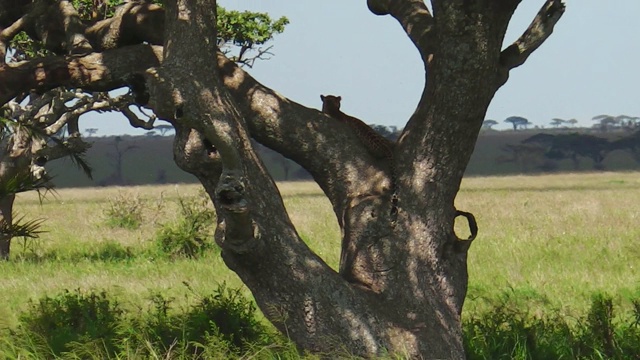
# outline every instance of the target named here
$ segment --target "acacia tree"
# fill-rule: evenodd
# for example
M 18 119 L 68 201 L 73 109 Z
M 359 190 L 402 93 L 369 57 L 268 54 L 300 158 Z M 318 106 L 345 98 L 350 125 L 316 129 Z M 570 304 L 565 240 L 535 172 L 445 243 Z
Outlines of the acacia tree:
M 567 121 L 564 120 L 559 118 L 553 118 L 550 124 L 556 128 L 557 128 L 567 122 Z
M 488 120 L 484 120 L 482 126 L 483 129 L 488 129 L 488 130 L 492 129 L 492 127 L 498 124 L 498 122 L 494 120 L 490 119 L 486 119 Z
M 526 127 L 531 124 L 528 119 L 518 116 L 511 116 L 504 120 L 504 122 L 511 123 L 514 131 L 518 130 L 518 128 L 524 129 L 528 128 Z
M 370 356 L 390 351 L 417 358 L 464 358 L 461 325 L 461 313 L 467 289 L 467 254 L 471 241 L 459 239 L 452 228 L 457 214 L 454 201 L 489 104 L 496 91 L 506 82 L 512 69 L 521 65 L 549 36 L 565 9 L 561 0 L 547 0 L 527 30 L 512 44 L 503 48 L 505 30 L 520 0 L 431 1 L 433 13 L 422 0 L 367 0 L 371 13 L 395 18 L 412 41 L 425 65 L 425 87 L 418 105 L 393 148 L 393 157 L 378 158 L 348 125 L 292 101 L 261 84 L 219 51 L 216 30 L 216 0 L 167 0 L 165 10 L 139 3 L 149 15 L 162 16 L 163 22 L 128 21 L 126 32 L 67 26 L 65 39 L 87 39 L 92 51 L 86 55 L 49 57 L 0 69 L 0 101 L 6 102 L 23 89 L 46 89 L 62 85 L 90 89 L 111 89 L 129 84 L 137 94 L 136 99 L 175 127 L 174 157 L 181 168 L 197 176 L 212 199 L 218 215 L 215 237 L 225 262 L 248 286 L 266 317 L 301 347 L 319 352 L 345 348 L 357 355 Z M 343 234 L 339 272 L 334 271 L 300 239 L 286 212 L 278 190 L 256 154 L 250 138 L 296 161 L 310 173 L 330 200 Z M 160 46 L 143 38 L 143 34 L 165 34 Z M 124 10 L 115 13 L 111 21 L 122 21 L 131 14 Z
M 98 98 L 92 98 L 80 92 L 56 88 L 42 95 L 36 94 L 24 94 L 10 101 L 1 109 L 2 113 L 0 140 L 0 260 L 8 260 L 12 238 L 20 236 L 32 236 L 35 232 L 24 231 L 28 229 L 37 230 L 35 226 L 25 228 L 13 220 L 13 207 L 16 193 L 51 187 L 44 165 L 49 161 L 68 156 L 81 167 L 87 175 L 91 177 L 91 168 L 83 161 L 83 155 L 90 145 L 80 139 L 78 127 L 78 117 L 92 109 L 102 108 L 112 105 Z M 62 140 L 56 136 L 66 126 L 70 136 Z M 69 101 L 75 101 L 73 105 L 67 106 Z
M 93 111 L 116 111 L 125 116 L 133 128 L 154 129 L 155 115 L 147 115 L 137 103 L 146 94 L 133 92 L 113 97 L 107 92 L 88 92 L 77 86 L 60 87 L 50 86 L 38 87 L 35 92 L 28 88 L 0 107 L 0 196 L 0 261 L 9 259 L 11 241 L 14 237 L 37 234 L 38 221 L 13 220 L 13 207 L 16 193 L 52 186 L 44 166 L 48 161 L 69 156 L 91 177 L 89 166 L 81 158 L 90 145 L 82 140 L 78 125 L 80 116 Z M 40 0 L 24 2 L 4 0 L 0 2 L 0 57 L 4 60 L 9 55 L 9 65 L 14 66 L 27 60 L 55 54 L 85 54 L 97 49 L 105 49 L 143 42 L 161 45 L 164 16 L 161 6 L 149 3 L 129 2 L 116 7 L 121 1 L 91 0 L 59 1 Z M 237 63 L 248 66 L 270 54 L 269 49 L 260 47 L 283 30 L 289 19 L 285 17 L 272 21 L 267 14 L 247 11 L 226 11 L 218 6 L 220 28 L 218 44 Z M 113 156 L 117 170 L 108 180 L 119 184 L 123 183 L 121 171 L 122 156 L 132 148 L 118 149 L 119 138 L 115 142 L 116 152 Z M 131 72 L 120 82 L 134 89 L 142 87 L 139 73 Z M 88 137 L 96 133 L 98 128 L 85 129 Z M 173 126 L 159 125 L 162 135 Z M 62 139 L 57 136 L 66 132 L 70 136 Z M 141 111 L 135 112 L 130 108 L 135 105 Z M 108 85 L 103 90 L 111 90 L 112 86 Z M 131 28 L 134 32 L 122 34 Z M 228 24 L 236 24 L 235 29 Z

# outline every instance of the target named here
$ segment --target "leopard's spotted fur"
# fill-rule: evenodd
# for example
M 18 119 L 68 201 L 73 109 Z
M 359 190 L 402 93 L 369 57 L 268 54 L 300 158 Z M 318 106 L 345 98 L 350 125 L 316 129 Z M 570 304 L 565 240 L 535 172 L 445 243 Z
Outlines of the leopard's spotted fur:
M 374 130 L 362 121 L 356 118 L 343 113 L 340 109 L 341 96 L 326 95 L 328 96 L 321 95 L 321 99 L 323 103 L 322 111 L 335 119 L 343 122 L 353 129 L 355 133 L 371 154 L 377 158 L 389 160 L 391 164 L 393 157 L 393 143 Z
M 367 149 L 372 156 L 381 159 L 386 159 L 389 163 L 391 175 L 392 199 L 392 216 L 396 216 L 397 212 L 396 175 L 394 157 L 393 158 L 394 143 L 384 137 L 374 130 L 364 122 L 352 116 L 345 114 L 340 110 L 341 100 L 341 96 L 327 95 L 320 95 L 321 99 L 323 103 L 322 112 L 327 114 L 333 118 L 347 124 L 355 133 L 359 139 Z

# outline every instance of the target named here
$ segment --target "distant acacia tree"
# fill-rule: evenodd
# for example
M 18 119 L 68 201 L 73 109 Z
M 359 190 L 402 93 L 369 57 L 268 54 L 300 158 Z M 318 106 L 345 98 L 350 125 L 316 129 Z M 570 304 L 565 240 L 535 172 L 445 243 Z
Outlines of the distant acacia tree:
M 499 155 L 496 159 L 496 163 L 516 163 L 522 173 L 527 173 L 537 169 L 541 170 L 545 163 L 545 148 L 537 144 L 508 144 L 501 147 L 502 152 L 506 153 L 508 155 Z
M 122 147 L 121 144 L 123 141 L 122 137 L 116 136 L 113 141 L 114 152 L 108 152 L 107 155 L 110 159 L 111 164 L 114 166 L 114 171 L 108 178 L 105 183 L 105 185 L 125 185 L 126 181 L 123 175 L 123 166 L 124 160 L 127 154 L 139 148 L 139 146 L 135 145 L 129 145 Z
M 635 130 L 639 127 L 640 123 L 640 117 L 629 116 L 625 115 L 620 115 L 616 118 L 620 119 L 620 126 L 626 130 Z
M 598 115 L 593 117 L 592 120 L 597 122 L 594 126 L 604 132 L 606 132 L 610 131 L 614 128 L 619 124 L 619 121 L 613 116 L 612 116 L 604 114 L 602 115 Z
M 635 117 L 624 115 L 613 116 L 604 114 L 593 117 L 592 120 L 599 122 L 594 126 L 604 132 L 607 132 L 622 128 L 629 129 L 635 129 L 640 119 L 639 117 Z
M 569 124 L 571 127 L 575 127 L 578 122 L 578 120 L 574 118 L 564 121 Z
M 173 126 L 169 125 L 156 125 L 154 128 L 154 129 L 159 131 L 161 136 L 164 136 L 169 132 L 174 130 Z
M 504 120 L 504 122 L 511 123 L 513 127 L 514 131 L 520 129 L 527 129 L 527 127 L 531 124 L 528 119 L 518 116 L 511 116 Z
M 557 128 L 565 123 L 566 123 L 566 121 L 562 119 L 558 118 L 553 118 L 551 122 L 551 125 Z
M 487 130 L 492 129 L 492 127 L 498 124 L 498 122 L 494 120 L 488 119 L 487 119 L 483 121 L 482 128 Z
M 95 128 L 86 128 L 85 131 L 87 135 L 87 137 L 91 137 L 99 131 L 99 129 Z
M 575 125 L 579 122 L 574 118 L 566 120 L 558 118 L 554 118 L 551 122 L 551 125 L 557 128 L 563 125 L 571 127 L 575 127 Z
M 593 168 L 601 170 L 604 169 L 603 161 L 610 150 L 609 143 L 607 139 L 602 138 L 587 134 L 575 134 L 568 134 L 558 135 L 555 137 L 551 147 L 547 153 L 547 157 L 558 160 L 566 158 L 573 161 L 575 169 L 579 169 L 579 157 L 585 157 L 593 160 Z
M 603 161 L 608 153 L 612 150 L 610 142 L 606 139 L 587 134 L 582 134 L 576 133 L 555 135 L 542 133 L 532 136 L 522 141 L 521 144 L 531 145 L 535 145 L 543 149 L 546 157 L 553 160 L 557 160 L 570 159 L 573 163 L 575 170 L 579 169 L 580 165 L 580 157 L 586 157 L 592 160 L 594 169 L 604 169 Z
M 618 148 L 627 151 L 633 154 L 640 146 L 639 138 L 629 137 L 621 139 L 613 144 L 606 139 L 587 134 L 572 133 L 555 135 L 547 133 L 538 133 L 523 140 L 518 144 L 509 144 L 502 147 L 502 151 L 510 155 L 497 157 L 500 162 L 515 162 L 521 164 L 522 171 L 528 171 L 533 167 L 543 170 L 555 170 L 556 166 L 551 161 L 571 160 L 575 170 L 580 169 L 580 159 L 585 157 L 592 160 L 594 169 L 604 169 L 603 161 L 610 152 Z

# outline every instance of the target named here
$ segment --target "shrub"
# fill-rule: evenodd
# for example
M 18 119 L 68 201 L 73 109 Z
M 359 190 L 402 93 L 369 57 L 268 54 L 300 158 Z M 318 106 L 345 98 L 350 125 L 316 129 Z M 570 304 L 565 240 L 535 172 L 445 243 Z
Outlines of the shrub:
M 606 358 L 613 358 L 616 352 L 617 344 L 616 346 L 615 332 L 613 320 L 614 316 L 613 299 L 607 295 L 601 294 L 596 294 L 592 296 L 592 304 L 585 321 L 581 327 L 580 342 L 580 350 L 578 355 L 582 355 L 587 356 L 595 352 L 601 354 Z
M 266 331 L 264 325 L 257 320 L 257 310 L 253 302 L 242 296 L 239 289 L 227 289 L 223 282 L 211 295 L 204 297 L 185 314 L 185 335 L 190 342 L 204 343 L 207 337 L 212 335 L 230 345 L 230 349 L 235 352 L 246 350 L 245 345 L 260 343 Z
M 174 299 L 157 294 L 153 295 L 148 309 L 126 313 L 120 307 L 119 303 L 108 298 L 105 292 L 65 292 L 55 297 L 44 297 L 36 303 L 31 302 L 27 310 L 19 318 L 21 322 L 17 330 L 0 330 L 0 358 L 51 358 L 56 357 L 90 359 L 114 358 L 131 359 L 164 358 L 169 359 L 229 359 L 233 358 L 280 359 L 295 359 L 302 358 L 292 343 L 259 321 L 255 305 L 241 295 L 240 290 L 228 289 L 223 283 L 211 294 L 202 297 L 194 304 L 183 308 L 173 309 Z M 463 330 L 468 359 L 605 359 L 638 360 L 640 352 L 640 300 L 634 300 L 632 312 L 614 318 L 614 304 L 610 296 L 598 294 L 592 298 L 592 305 L 587 315 L 576 319 L 555 311 L 536 316 L 530 314 L 519 298 L 504 296 L 496 300 L 483 312 L 464 319 Z
M 242 296 L 239 290 L 228 289 L 223 283 L 212 294 L 204 296 L 194 304 L 185 308 L 177 309 L 171 308 L 174 300 L 159 294 L 152 294 L 150 307 L 136 316 L 131 316 L 123 329 L 122 338 L 127 340 L 120 343 L 127 345 L 129 353 L 132 348 L 143 358 L 158 357 L 168 358 L 167 354 L 172 354 L 171 358 L 207 359 L 238 358 L 244 355 L 259 352 L 270 353 L 262 349 L 269 346 L 271 353 L 280 349 L 290 350 L 291 345 L 279 334 L 270 330 L 258 320 L 257 310 L 254 303 Z
M 484 312 L 463 320 L 463 330 L 468 359 L 621 359 L 640 360 L 640 302 L 634 301 L 633 315 L 627 319 L 614 317 L 613 299 L 609 295 L 597 294 L 593 296 L 591 308 L 585 318 L 575 319 L 562 314 L 556 310 L 541 316 L 533 316 L 528 313 L 525 306 L 517 305 L 518 301 L 507 297 L 503 297 L 495 301 L 492 307 Z
M 115 353 L 116 348 L 117 328 L 122 318 L 123 313 L 117 302 L 109 300 L 105 292 L 94 292 L 84 293 L 78 290 L 72 292 L 66 291 L 59 295 L 54 297 L 45 296 L 36 303 L 30 302 L 28 310 L 19 316 L 20 324 L 16 338 L 21 338 L 43 343 L 39 348 L 44 348 L 49 350 L 51 354 L 57 356 L 70 349 L 74 344 L 98 341 L 103 349 L 110 354 Z
M 163 225 L 159 230 L 156 236 L 156 242 L 161 252 L 173 256 L 178 256 L 195 257 L 213 246 L 212 238 L 214 225 L 216 220 L 216 216 L 208 198 L 202 192 L 199 197 L 183 198 L 179 198 L 179 204 L 180 216 L 175 222 Z
M 617 344 L 621 354 L 635 354 L 635 360 L 640 360 L 640 299 L 633 300 L 633 309 L 630 315 L 624 319 L 623 325 L 616 328 L 616 334 Z
M 18 358 L 51 358 L 56 357 L 90 359 L 115 358 L 171 358 L 200 359 L 239 358 L 244 355 L 259 352 L 273 355 L 279 348 L 290 354 L 294 348 L 278 334 L 271 331 L 258 320 L 257 310 L 253 302 L 243 297 L 239 290 L 229 289 L 223 283 L 212 294 L 201 297 L 196 303 L 185 308 L 173 309 L 174 299 L 158 294 L 152 295 L 149 308 L 136 312 L 125 312 L 116 301 L 109 298 L 105 292 L 66 291 L 55 297 L 45 296 L 37 302 L 31 302 L 27 310 L 19 316 L 20 324 L 16 330 L 0 331 L 0 358 L 7 356 Z M 5 342 L 12 347 L 2 346 Z
M 143 201 L 136 195 L 119 193 L 115 198 L 109 200 L 109 203 L 107 207 L 103 212 L 106 218 L 106 224 L 111 227 L 116 228 L 123 228 L 132 230 L 139 228 L 143 220 L 142 214 L 143 208 Z

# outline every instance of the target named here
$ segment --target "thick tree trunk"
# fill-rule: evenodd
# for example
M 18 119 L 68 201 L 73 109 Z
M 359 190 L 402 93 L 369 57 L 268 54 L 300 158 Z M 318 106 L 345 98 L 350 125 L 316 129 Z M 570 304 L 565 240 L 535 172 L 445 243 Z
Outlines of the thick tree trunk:
M 219 53 L 215 47 L 215 28 L 203 24 L 216 24 L 212 3 L 204 0 L 180 0 L 168 8 L 165 53 L 161 68 L 150 73 L 151 101 L 157 114 L 172 121 L 177 130 L 174 155 L 182 168 L 197 175 L 214 201 L 218 215 L 216 238 L 226 264 L 242 278 L 268 319 L 303 348 L 326 353 L 346 349 L 352 354 L 368 356 L 391 352 L 418 358 L 464 359 L 460 317 L 467 287 L 467 252 L 470 243 L 457 238 L 452 228 L 456 213 L 453 203 L 489 103 L 504 77 L 500 64 L 502 36 L 515 5 L 486 5 L 483 24 L 467 15 L 469 5 L 437 1 L 434 5 L 446 20 L 434 25 L 423 2 L 407 2 L 411 6 L 395 8 L 393 3 L 377 4 L 376 13 L 391 13 L 402 22 L 411 17 L 423 18 L 422 26 L 412 27 L 409 35 L 419 47 L 429 74 L 423 98 L 396 146 L 394 156 L 396 179 L 391 178 L 392 163 L 373 157 L 374 149 L 368 148 L 344 124 L 297 105 L 261 85 Z M 302 164 L 314 177 L 331 201 L 343 233 L 340 271 L 334 272 L 300 240 L 285 211 L 277 190 L 252 148 L 249 134 L 265 145 Z M 429 34 L 436 30 L 443 39 L 456 38 L 456 45 L 422 44 L 428 41 L 445 41 Z M 218 65 L 193 60 L 218 56 Z

